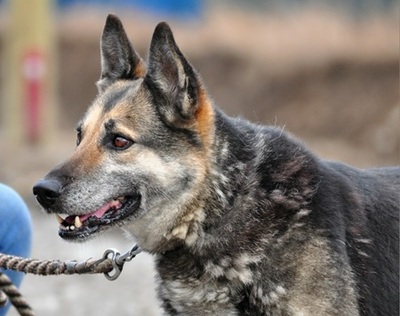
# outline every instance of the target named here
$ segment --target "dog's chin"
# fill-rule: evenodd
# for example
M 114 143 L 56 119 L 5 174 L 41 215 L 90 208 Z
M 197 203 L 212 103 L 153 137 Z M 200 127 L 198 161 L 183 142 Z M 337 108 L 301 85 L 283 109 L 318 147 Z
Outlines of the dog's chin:
M 84 215 L 69 215 L 64 218 L 57 214 L 57 218 L 60 225 L 59 228 L 59 236 L 64 239 L 70 241 L 82 242 L 111 227 L 121 225 L 126 219 L 135 215 L 139 208 L 141 199 L 140 195 L 135 194 L 116 198 L 106 203 L 98 209 Z

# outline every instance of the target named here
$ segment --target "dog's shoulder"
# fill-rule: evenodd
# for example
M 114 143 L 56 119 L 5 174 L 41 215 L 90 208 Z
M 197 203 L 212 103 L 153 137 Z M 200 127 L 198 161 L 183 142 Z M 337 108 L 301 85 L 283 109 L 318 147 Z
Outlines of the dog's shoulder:
M 339 162 L 319 161 L 319 187 L 312 201 L 312 207 L 315 221 L 329 230 L 330 234 L 329 239 L 333 249 L 340 249 L 345 246 L 342 256 L 348 256 L 349 261 L 359 294 L 359 303 L 362 310 L 371 315 L 389 315 L 398 310 L 399 284 L 399 253 L 400 167 L 394 167 L 367 169 L 358 169 Z

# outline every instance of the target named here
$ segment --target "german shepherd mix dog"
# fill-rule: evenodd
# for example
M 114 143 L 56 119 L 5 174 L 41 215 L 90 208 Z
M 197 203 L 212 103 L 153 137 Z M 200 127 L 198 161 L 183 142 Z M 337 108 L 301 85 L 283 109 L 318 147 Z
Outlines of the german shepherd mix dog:
M 166 315 L 374 315 L 391 316 L 399 313 L 399 216 L 400 168 L 359 170 L 340 163 L 320 160 L 298 141 L 278 128 L 259 126 L 243 120 L 228 117 L 212 103 L 198 74 L 177 47 L 171 30 L 165 22 L 156 27 L 151 43 L 147 65 L 133 49 L 119 19 L 109 14 L 101 39 L 101 77 L 98 83 L 99 94 L 77 127 L 77 149 L 69 159 L 54 169 L 34 186 L 33 191 L 42 207 L 49 213 L 56 213 L 60 223 L 59 235 L 66 240 L 83 241 L 117 225 L 133 236 L 142 249 L 155 255 L 158 274 L 158 293 Z

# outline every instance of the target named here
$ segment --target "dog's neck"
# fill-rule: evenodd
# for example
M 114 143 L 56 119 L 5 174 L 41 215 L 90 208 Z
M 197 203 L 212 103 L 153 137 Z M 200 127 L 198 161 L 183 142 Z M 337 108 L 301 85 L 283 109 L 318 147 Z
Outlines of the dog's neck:
M 281 216 L 285 217 L 293 215 L 306 205 L 315 191 L 317 184 L 313 169 L 315 158 L 302 145 L 278 128 L 263 128 L 243 120 L 230 118 L 216 109 L 215 118 L 215 127 L 217 131 L 212 150 L 212 160 L 204 186 L 201 190 L 197 211 L 189 229 L 191 233 L 190 238 L 184 243 L 191 248 L 199 250 L 209 244 L 221 239 L 214 236 L 225 235 L 225 242 L 229 241 L 231 236 L 237 234 L 236 230 L 240 227 L 246 230 L 246 221 L 254 222 L 252 217 L 257 216 L 257 209 L 263 210 L 264 217 L 269 214 L 264 209 L 271 209 L 270 217 Z M 276 209 L 285 204 L 286 208 L 293 209 L 293 214 L 276 214 Z M 261 236 L 275 232 L 275 228 L 268 227 L 268 218 L 260 218 L 265 223 L 264 232 Z M 268 201 L 261 206 L 258 201 Z
M 286 222 L 287 218 L 299 212 L 308 202 L 316 189 L 317 181 L 314 177 L 314 170 L 315 158 L 302 145 L 278 128 L 263 128 L 243 120 L 230 118 L 216 109 L 215 116 L 215 137 L 211 149 L 212 153 L 210 162 L 204 182 L 197 190 L 197 194 L 187 206 L 176 226 L 166 236 L 165 245 L 168 245 L 168 250 L 179 247 L 187 248 L 187 251 L 198 253 L 219 248 L 218 243 L 223 243 L 224 248 L 236 248 L 234 236 L 240 234 L 244 235 L 241 241 L 258 242 L 252 239 L 255 232 L 246 223 L 254 223 L 254 216 L 263 216 L 256 220 L 263 221 L 262 232 L 258 233 L 257 238 L 264 239 L 276 233 L 276 227 L 270 227 L 268 217 L 274 218 L 281 217 L 286 219 L 281 222 Z M 282 214 L 278 213 L 281 207 L 293 211 Z M 283 231 L 287 227 L 283 227 L 278 229 Z M 236 231 L 242 229 L 241 233 Z

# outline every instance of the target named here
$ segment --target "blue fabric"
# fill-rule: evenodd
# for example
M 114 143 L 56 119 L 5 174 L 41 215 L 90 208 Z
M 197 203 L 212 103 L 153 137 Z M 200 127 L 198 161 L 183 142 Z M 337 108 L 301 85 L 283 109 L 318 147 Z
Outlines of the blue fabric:
M 57 0 L 59 7 L 64 8 L 73 5 L 80 4 L 106 6 L 111 6 L 115 8 L 122 8 L 126 7 L 142 9 L 151 13 L 167 15 L 171 17 L 196 18 L 200 16 L 203 10 L 203 0 L 117 0 L 113 1 L 105 0 Z
M 27 207 L 22 199 L 14 190 L 7 186 L 0 183 L 0 252 L 3 253 L 25 257 L 29 257 L 30 253 L 32 238 L 32 230 L 30 214 Z M 19 286 L 25 273 L 6 270 L 2 270 L 12 281 L 17 286 Z M 10 305 L 8 303 L 6 307 L 0 307 L 0 316 L 6 315 L 8 309 Z

